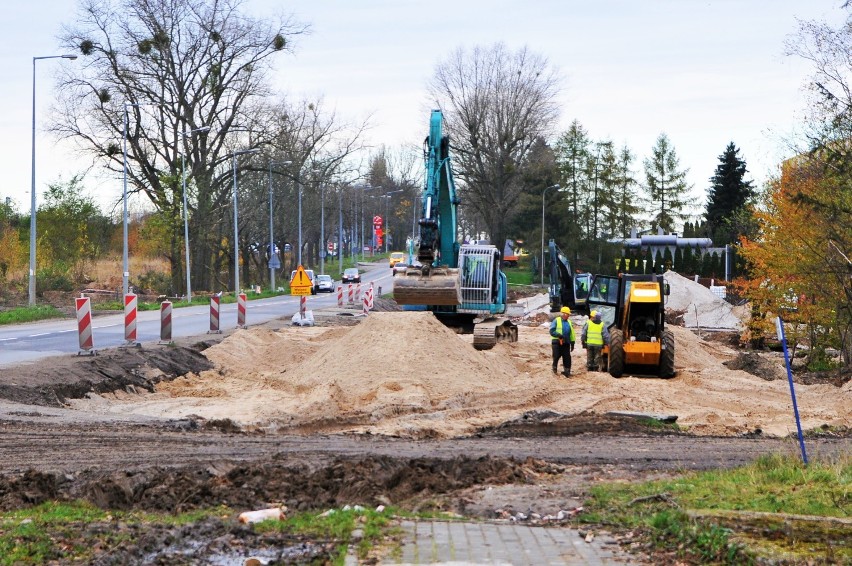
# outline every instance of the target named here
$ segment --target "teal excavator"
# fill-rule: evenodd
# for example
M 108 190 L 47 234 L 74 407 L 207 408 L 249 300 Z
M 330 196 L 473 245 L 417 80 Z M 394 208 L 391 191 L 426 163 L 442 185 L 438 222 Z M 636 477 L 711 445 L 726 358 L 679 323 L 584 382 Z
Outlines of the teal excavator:
M 457 209 L 459 204 L 452 173 L 448 136 L 442 135 L 443 115 L 440 110 L 432 110 L 429 134 L 424 143 L 425 186 L 421 199 L 422 211 L 419 223 L 419 243 L 416 250 L 416 259 L 420 266 L 410 266 L 403 276 L 394 279 L 394 299 L 406 310 L 430 311 L 447 326 L 458 328 L 463 333 L 473 333 L 473 346 L 478 349 L 490 349 L 499 341 L 517 342 L 518 327 L 505 317 L 507 283 L 505 274 L 501 270 L 501 253 L 494 245 L 472 244 L 460 245 L 458 241 Z

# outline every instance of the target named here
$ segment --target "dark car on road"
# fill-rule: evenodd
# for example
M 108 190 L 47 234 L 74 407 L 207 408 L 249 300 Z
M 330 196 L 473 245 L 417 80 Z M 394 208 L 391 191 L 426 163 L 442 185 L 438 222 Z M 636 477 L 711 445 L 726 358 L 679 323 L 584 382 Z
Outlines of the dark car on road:
M 348 268 L 344 270 L 342 277 L 342 283 L 361 283 L 361 276 L 357 268 Z

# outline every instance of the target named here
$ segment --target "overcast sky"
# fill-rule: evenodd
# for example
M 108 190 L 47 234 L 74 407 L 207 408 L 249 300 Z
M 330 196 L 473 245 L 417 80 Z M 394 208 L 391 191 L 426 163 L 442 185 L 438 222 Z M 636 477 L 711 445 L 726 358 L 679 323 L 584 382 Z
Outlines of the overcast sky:
M 427 133 L 430 107 L 425 87 L 435 68 L 454 48 L 505 42 L 512 50 L 524 46 L 546 57 L 562 76 L 560 132 L 576 118 L 595 140 L 611 139 L 618 146 L 627 145 L 638 156 L 633 170 L 642 178 L 642 164 L 660 133 L 668 134 L 696 195 L 703 198 L 720 155 L 731 140 L 739 147 L 753 177 L 760 185 L 789 153 L 782 141 L 800 121 L 804 104 L 802 85 L 810 70 L 803 61 L 784 56 L 783 41 L 797 29 L 797 20 L 822 20 L 837 26 L 846 19 L 841 0 L 524 0 L 431 0 L 365 0 L 359 3 L 342 0 L 246 0 L 246 10 L 257 17 L 289 11 L 312 28 L 310 35 L 297 38 L 295 55 L 278 58 L 275 86 L 293 96 L 321 96 L 341 116 L 355 121 L 372 114 L 369 140 L 376 145 L 419 144 Z M 0 198 L 10 197 L 20 210 L 30 210 L 33 57 L 61 53 L 57 38 L 61 25 L 74 17 L 77 0 L 39 0 L 4 4 L 0 57 L 5 85 L 0 91 L 0 171 Z M 56 65 L 75 65 L 66 60 L 42 60 L 36 64 L 37 196 L 50 183 L 80 171 L 72 153 L 56 145 L 45 130 Z M 97 188 L 97 201 L 105 206 L 121 196 L 121 179 L 93 178 L 86 183 Z

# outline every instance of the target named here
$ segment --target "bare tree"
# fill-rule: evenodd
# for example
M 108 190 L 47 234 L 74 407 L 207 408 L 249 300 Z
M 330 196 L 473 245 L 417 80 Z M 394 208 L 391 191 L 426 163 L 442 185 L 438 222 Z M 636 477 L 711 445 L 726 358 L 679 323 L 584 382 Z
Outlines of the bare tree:
M 296 241 L 298 234 L 298 218 L 295 204 L 298 198 L 298 189 L 302 190 L 303 218 L 303 264 L 312 265 L 319 259 L 321 234 L 321 216 L 333 200 L 338 200 L 338 187 L 358 177 L 362 164 L 359 156 L 364 148 L 364 132 L 369 126 L 370 117 L 354 124 L 341 119 L 335 111 L 326 109 L 323 100 L 311 101 L 304 100 L 296 104 L 283 104 L 279 110 L 272 146 L 277 159 L 292 162 L 282 169 L 282 179 L 293 192 L 293 197 L 285 208 L 291 210 L 283 224 L 287 235 L 296 236 L 290 241 Z M 330 231 L 322 235 L 327 237 Z
M 413 146 L 402 146 L 390 149 L 383 145 L 369 157 L 367 178 L 371 186 L 380 188 L 371 196 L 385 199 L 377 209 L 388 211 L 385 220 L 385 230 L 389 243 L 397 250 L 402 249 L 402 245 L 410 236 L 416 238 L 418 234 L 416 219 L 422 205 L 420 197 L 422 184 L 426 173 L 419 158 L 421 151 Z
M 194 278 L 201 289 L 213 289 L 216 252 L 220 246 L 231 187 L 229 166 L 233 150 L 257 147 L 269 141 L 269 130 L 260 123 L 268 115 L 258 110 L 259 101 L 269 93 L 268 80 L 273 55 L 289 51 L 291 38 L 306 31 L 306 27 L 284 16 L 275 21 L 250 18 L 241 12 L 242 0 L 207 1 L 203 0 L 82 0 L 76 23 L 63 31 L 62 43 L 82 54 L 84 64 L 65 74 L 60 84 L 61 118 L 55 129 L 62 136 L 76 140 L 83 151 L 112 172 L 124 172 L 124 145 L 126 149 L 128 192 L 142 193 L 172 225 L 171 262 L 175 286 L 180 288 L 180 220 L 182 197 L 181 154 L 186 164 L 189 186 L 195 186 L 191 215 Z M 209 125 L 209 132 L 192 132 Z
M 524 48 L 511 53 L 504 44 L 499 43 L 488 47 L 476 47 L 471 52 L 459 48 L 437 67 L 429 87 L 430 94 L 444 112 L 451 145 L 455 171 L 460 179 L 460 193 L 486 224 L 492 242 L 501 247 L 506 235 L 506 227 L 517 209 L 516 205 L 522 190 L 522 173 L 523 165 L 533 143 L 539 137 L 549 138 L 557 117 L 558 76 L 545 58 Z

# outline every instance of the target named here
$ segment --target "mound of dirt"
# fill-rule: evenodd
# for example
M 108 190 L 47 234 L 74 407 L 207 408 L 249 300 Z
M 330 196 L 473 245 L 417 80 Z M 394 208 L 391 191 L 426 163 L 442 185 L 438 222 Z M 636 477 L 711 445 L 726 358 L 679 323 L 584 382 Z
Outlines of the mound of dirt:
M 768 381 L 779 379 L 784 377 L 780 367 L 767 361 L 756 352 L 751 351 L 740 353 L 735 359 L 724 362 L 725 366 L 731 369 L 744 371 Z
M 574 350 L 572 378 L 552 375 L 548 326 L 520 326 L 518 343 L 501 343 L 488 352 L 473 349 L 470 335 L 456 335 L 427 312 L 374 312 L 353 327 L 284 327 L 278 330 L 259 328 L 238 331 L 203 352 L 216 368 L 158 383 L 154 393 L 114 393 L 72 404 L 81 410 L 172 419 L 228 420 L 245 429 L 282 429 L 299 434 L 349 432 L 425 438 L 466 436 L 514 419 L 531 411 L 551 411 L 564 415 L 602 415 L 612 411 L 678 415 L 677 425 L 697 435 L 742 435 L 760 428 L 766 435 L 786 436 L 792 429 L 789 390 L 785 380 L 767 381 L 744 370 L 728 368 L 722 363 L 736 359 L 739 351 L 720 341 L 706 341 L 688 329 L 670 325 L 676 341 L 676 377 L 667 380 L 632 374 L 615 380 L 607 373 L 585 371 L 585 353 L 579 346 Z M 838 387 L 830 384 L 803 385 L 796 389 L 803 426 L 807 429 L 844 424 L 852 410 L 851 382 Z M 783 371 L 783 359 L 767 357 L 765 372 Z M 586 317 L 574 317 L 577 327 Z
M 742 325 L 740 318 L 734 313 L 731 305 L 700 284 L 669 270 L 664 276 L 670 287 L 670 294 L 666 299 L 666 309 L 682 313 L 682 325 L 688 327 L 694 327 L 720 329 L 739 329 Z
M 70 400 L 80 398 L 92 393 L 107 394 L 119 391 L 153 391 L 157 382 L 172 379 L 189 371 L 199 372 L 214 367 L 213 363 L 198 351 L 203 345 L 191 347 L 157 345 L 147 348 L 118 348 L 101 351 L 97 356 L 72 356 L 56 359 L 44 364 L 28 364 L 0 372 L 0 398 L 22 404 L 56 407 L 64 406 Z

